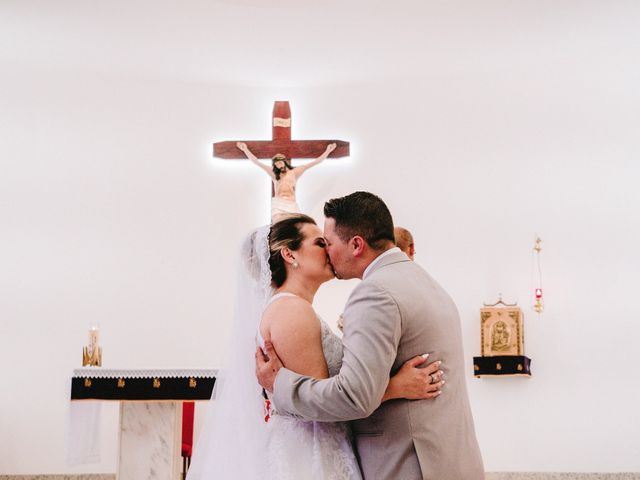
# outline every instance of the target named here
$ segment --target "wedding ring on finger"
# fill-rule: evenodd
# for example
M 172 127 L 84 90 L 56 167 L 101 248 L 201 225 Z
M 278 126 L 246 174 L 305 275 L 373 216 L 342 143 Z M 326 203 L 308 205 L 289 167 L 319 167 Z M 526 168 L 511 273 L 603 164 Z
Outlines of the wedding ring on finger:
M 434 374 L 430 374 L 430 380 L 431 378 L 430 384 L 438 383 L 437 382 L 437 381 L 435 377 L 434 378 Z

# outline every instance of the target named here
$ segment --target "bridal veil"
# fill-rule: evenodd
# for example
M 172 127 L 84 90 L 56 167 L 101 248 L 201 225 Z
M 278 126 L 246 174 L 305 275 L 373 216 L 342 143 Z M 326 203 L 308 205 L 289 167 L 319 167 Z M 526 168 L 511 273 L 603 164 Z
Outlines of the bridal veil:
M 253 230 L 246 238 L 241 249 L 232 332 L 224 362 L 218 373 L 211 401 L 208 406 L 205 422 L 200 437 L 197 441 L 187 480 L 230 479 L 234 478 L 253 479 L 261 478 L 267 470 L 267 426 L 264 420 L 262 389 L 257 382 L 255 375 L 255 363 L 256 335 L 263 310 L 272 293 L 268 243 L 269 225 Z

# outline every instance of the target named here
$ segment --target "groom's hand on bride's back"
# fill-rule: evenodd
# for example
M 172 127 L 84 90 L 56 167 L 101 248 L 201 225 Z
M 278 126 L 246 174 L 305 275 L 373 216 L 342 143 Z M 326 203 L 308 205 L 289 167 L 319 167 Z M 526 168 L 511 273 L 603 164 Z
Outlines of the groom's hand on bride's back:
M 266 390 L 273 393 L 273 386 L 278 372 L 283 366 L 283 365 L 276 353 L 272 343 L 267 341 L 264 350 L 262 348 L 258 347 L 255 354 L 256 364 L 256 376 L 259 384 Z

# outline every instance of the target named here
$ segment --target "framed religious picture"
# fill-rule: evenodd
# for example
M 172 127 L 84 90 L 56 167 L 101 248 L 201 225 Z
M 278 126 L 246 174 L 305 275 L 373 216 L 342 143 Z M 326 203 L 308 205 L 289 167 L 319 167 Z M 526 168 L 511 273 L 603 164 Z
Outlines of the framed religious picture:
M 484 357 L 503 356 L 520 356 L 524 355 L 524 346 L 523 315 L 521 309 L 516 306 L 509 306 L 505 307 L 489 307 L 481 308 L 481 354 Z

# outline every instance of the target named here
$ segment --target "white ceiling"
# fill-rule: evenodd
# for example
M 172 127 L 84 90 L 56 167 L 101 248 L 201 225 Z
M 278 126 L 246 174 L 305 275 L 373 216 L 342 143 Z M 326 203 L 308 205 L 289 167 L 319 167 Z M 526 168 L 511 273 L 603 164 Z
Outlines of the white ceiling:
M 56 69 L 84 69 L 131 75 L 171 77 L 188 81 L 216 82 L 263 86 L 330 85 L 477 73 L 488 70 L 531 71 L 538 75 L 552 69 L 568 68 L 567 75 L 600 75 L 612 69 L 626 68 L 637 80 L 639 63 L 631 61 L 640 52 L 640 1 L 493 1 L 336 1 L 286 0 L 150 1 L 40 1 L 0 0 L 0 67 L 19 66 Z

